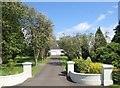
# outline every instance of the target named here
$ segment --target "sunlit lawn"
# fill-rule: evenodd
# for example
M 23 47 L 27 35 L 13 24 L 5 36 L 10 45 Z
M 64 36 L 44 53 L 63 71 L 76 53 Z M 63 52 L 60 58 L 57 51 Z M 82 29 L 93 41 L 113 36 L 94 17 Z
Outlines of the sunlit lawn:
M 23 72 L 23 68 L 22 63 L 27 62 L 32 62 L 32 74 L 33 76 L 43 67 L 39 65 L 39 64 L 46 63 L 48 62 L 49 58 L 44 59 L 43 61 L 39 60 L 38 59 L 38 66 L 35 66 L 35 63 L 33 57 L 27 56 L 18 56 L 17 58 L 16 56 L 17 63 L 16 63 L 12 72 L 12 74 L 16 74 L 21 73 Z M 3 76 L 9 75 L 8 70 L 9 69 L 5 69 L 3 65 L 0 70 L 0 75 Z M 5 65 L 5 64 L 4 63 L 4 65 Z

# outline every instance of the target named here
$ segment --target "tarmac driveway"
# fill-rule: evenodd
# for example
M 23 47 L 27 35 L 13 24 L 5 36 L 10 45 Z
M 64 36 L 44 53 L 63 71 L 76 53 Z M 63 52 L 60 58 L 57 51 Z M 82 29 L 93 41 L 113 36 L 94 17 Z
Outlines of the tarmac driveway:
M 67 80 L 65 74 L 64 70 L 63 72 L 63 67 L 60 61 L 60 56 L 54 56 L 54 57 L 52 56 L 48 63 L 42 68 L 34 78 L 29 79 L 23 83 L 18 85 L 19 86 L 77 86 L 81 84 L 77 84 Z

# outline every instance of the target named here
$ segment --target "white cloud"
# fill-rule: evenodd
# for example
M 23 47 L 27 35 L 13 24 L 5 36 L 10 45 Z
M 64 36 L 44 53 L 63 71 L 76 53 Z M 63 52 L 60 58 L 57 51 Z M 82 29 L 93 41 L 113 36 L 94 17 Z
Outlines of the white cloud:
M 85 31 L 84 32 L 89 30 L 90 28 L 92 32 L 93 30 L 94 34 L 97 29 L 97 27 L 93 26 L 92 25 L 87 23 L 88 22 L 84 22 L 82 23 L 81 23 L 77 25 L 70 29 L 67 29 L 63 31 L 57 33 L 57 39 L 59 39 L 62 35 L 63 37 L 63 33 L 66 35 L 71 35 L 76 32 L 80 32 L 83 31 L 81 32 Z M 108 26 L 101 27 L 101 32 L 102 30 L 103 34 L 108 36 L 108 38 L 106 38 L 107 42 L 110 42 L 114 35 L 114 33 L 113 29 L 116 27 L 117 23 L 116 24 L 112 24 Z
M 98 17 L 96 21 L 95 20 L 96 23 L 103 20 L 109 15 L 113 14 L 115 12 L 110 10 L 109 11 L 108 10 L 106 14 L 102 14 L 99 16 Z
M 97 18 L 97 22 L 98 22 L 106 18 L 106 14 L 102 14 Z
M 114 8 L 118 8 L 118 5 L 114 6 L 112 7 Z
M 115 33 L 114 33 L 113 29 L 116 27 L 117 23 L 115 24 L 113 26 L 113 24 L 106 27 L 101 27 L 101 29 L 104 35 L 107 35 L 109 37 L 106 39 L 108 43 L 109 42 L 112 40 L 112 39 Z
M 82 22 L 84 23 L 79 23 L 79 24 L 73 27 L 73 29 L 75 29 L 77 31 L 85 31 L 91 27 L 91 25 L 86 22 Z
M 108 14 L 113 14 L 115 12 L 111 11 L 108 11 Z
M 80 23 L 70 28 L 66 29 L 64 29 L 64 30 L 57 33 L 57 39 L 62 36 L 64 35 L 62 34 L 69 35 L 73 35 L 73 33 L 80 32 L 84 32 L 88 30 L 90 28 L 91 28 L 92 25 L 87 22 L 83 22 L 81 23 Z
M 64 29 L 63 31 L 57 32 L 56 39 L 57 37 L 57 40 L 65 34 L 66 35 L 70 35 L 71 32 L 72 34 L 72 30 L 70 29 Z

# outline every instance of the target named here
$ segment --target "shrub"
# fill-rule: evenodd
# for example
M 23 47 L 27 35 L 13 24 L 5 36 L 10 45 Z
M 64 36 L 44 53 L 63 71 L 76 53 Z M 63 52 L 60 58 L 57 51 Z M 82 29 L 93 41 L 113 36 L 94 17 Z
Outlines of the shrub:
M 120 84 L 120 69 L 113 69 L 112 76 L 112 77 L 114 84 Z
M 74 63 L 75 61 L 74 69 L 75 67 L 75 72 L 79 72 L 83 69 L 82 65 L 83 67 L 82 59 L 73 59 Z M 78 68 L 82 67 L 81 68 L 81 69 Z M 80 65 L 81 63 L 81 67 Z
M 101 70 L 102 67 L 102 64 L 100 63 L 94 63 L 92 62 L 90 57 L 88 57 L 85 61 L 81 56 L 80 59 L 73 59 L 73 60 L 75 63 L 75 72 L 88 73 L 94 73 L 98 74 L 101 73 L 102 68 Z
M 86 61 L 88 62 L 92 62 L 91 58 L 89 57 L 87 57 Z
M 11 59 L 7 61 L 9 62 L 6 64 L 2 64 L 2 68 L 3 66 L 2 70 L 5 70 L 3 71 L 9 75 L 11 75 L 15 73 L 14 68 L 16 62 Z
M 88 72 L 89 73 L 101 74 L 102 72 L 102 64 L 100 63 L 90 63 L 90 66 Z
M 93 61 L 97 62 L 101 62 L 107 64 L 111 64 L 118 68 L 120 68 L 120 63 L 119 65 L 120 61 L 120 44 L 118 43 L 110 43 L 108 44 L 104 47 L 102 47 L 98 48 L 94 54 L 92 56 Z

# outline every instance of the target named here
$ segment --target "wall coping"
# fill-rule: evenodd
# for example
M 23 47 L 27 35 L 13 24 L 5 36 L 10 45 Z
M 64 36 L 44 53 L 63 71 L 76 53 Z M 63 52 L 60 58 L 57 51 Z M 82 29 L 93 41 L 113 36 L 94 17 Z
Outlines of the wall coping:
M 68 61 L 67 64 L 74 64 L 76 63 L 72 61 Z
M 100 75 L 102 74 L 91 74 L 83 73 L 71 72 L 70 70 L 70 72 L 75 74 L 78 75 L 90 76 Z
M 31 65 L 33 63 L 31 62 L 25 62 L 21 64 L 25 65 Z
M 113 68 L 113 66 L 108 64 L 102 64 L 102 67 L 105 68 Z

